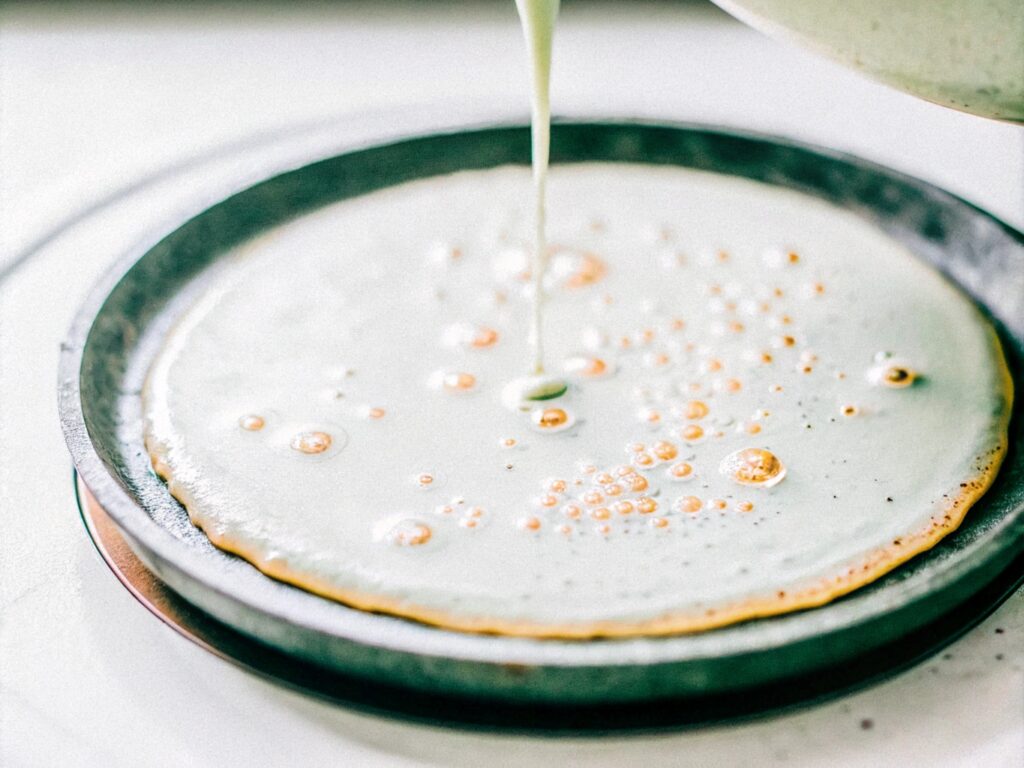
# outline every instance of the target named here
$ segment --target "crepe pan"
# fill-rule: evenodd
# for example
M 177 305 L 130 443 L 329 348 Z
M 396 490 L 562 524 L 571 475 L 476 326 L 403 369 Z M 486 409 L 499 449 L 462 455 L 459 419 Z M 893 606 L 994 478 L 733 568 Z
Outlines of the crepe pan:
M 140 560 L 183 599 L 236 632 L 315 669 L 419 696 L 471 697 L 485 706 L 598 707 L 664 700 L 694 703 L 755 690 L 783 690 L 795 680 L 824 676 L 918 635 L 948 618 L 991 608 L 992 584 L 1017 584 L 1024 537 L 1024 430 L 1018 406 L 1010 425 L 1011 447 L 997 481 L 955 534 L 870 586 L 823 607 L 692 635 L 618 640 L 558 641 L 465 634 L 355 610 L 272 580 L 242 560 L 215 549 L 152 472 L 142 441 L 140 392 L 142 379 L 166 331 L 202 286 L 208 267 L 233 246 L 296 216 L 336 201 L 406 181 L 459 170 L 530 163 L 530 136 L 526 124 L 476 126 L 407 136 L 317 159 L 248 187 L 167 231 L 155 232 L 149 247 L 127 254 L 95 289 L 76 318 L 62 351 L 59 408 L 66 438 L 81 479 Z M 552 163 L 603 161 L 675 165 L 749 178 L 815 195 L 868 219 L 960 285 L 988 315 L 1000 333 L 1018 391 L 1024 388 L 1024 237 L 980 210 L 937 188 L 852 157 L 783 140 L 690 125 L 623 121 L 566 121 L 553 126 Z

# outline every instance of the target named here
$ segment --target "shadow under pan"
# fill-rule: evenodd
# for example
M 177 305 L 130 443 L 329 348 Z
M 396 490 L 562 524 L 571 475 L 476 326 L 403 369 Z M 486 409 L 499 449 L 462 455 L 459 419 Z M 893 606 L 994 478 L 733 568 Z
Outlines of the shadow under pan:
M 178 633 L 208 651 L 252 673 L 305 694 L 376 715 L 454 728 L 509 731 L 556 735 L 667 731 L 774 715 L 825 701 L 881 681 L 926 659 L 980 623 L 1024 582 L 1024 557 L 1020 557 L 996 579 L 974 595 L 973 599 L 918 630 L 835 667 L 733 693 L 677 697 L 624 704 L 567 705 L 549 704 L 519 704 L 409 690 L 386 683 L 373 683 L 291 656 L 240 633 L 202 612 L 171 591 L 135 556 L 114 523 L 76 477 L 76 495 L 82 520 L 97 550 L 119 581 L 150 611 Z

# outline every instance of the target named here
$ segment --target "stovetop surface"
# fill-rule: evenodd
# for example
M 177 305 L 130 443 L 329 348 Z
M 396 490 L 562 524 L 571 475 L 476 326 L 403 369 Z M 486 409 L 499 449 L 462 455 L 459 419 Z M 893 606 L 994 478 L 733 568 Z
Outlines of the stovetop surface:
M 207 200 L 208 190 L 245 175 L 247 152 L 287 151 L 289 141 L 328 139 L 330 114 L 466 95 L 526 104 L 514 14 L 497 3 L 466 7 L 401 4 L 374 13 L 367 5 L 341 6 L 322 15 L 261 5 L 246 12 L 219 10 L 203 23 L 170 9 L 149 13 L 75 10 L 58 19 L 30 9 L 4 9 L 0 22 L 0 162 L 0 264 L 9 264 L 35 242 L 29 258 L 0 282 L 0 516 L 0 765 L 32 765 L 148 765 L 314 764 L 328 760 L 361 765 L 677 765 L 683 755 L 693 764 L 874 765 L 897 759 L 904 765 L 1014 765 L 1024 749 L 1024 593 L 1019 592 L 972 632 L 942 653 L 881 685 L 814 708 L 736 726 L 657 735 L 557 739 L 451 731 L 379 718 L 279 688 L 236 668 L 178 636 L 136 603 L 100 560 L 77 515 L 69 465 L 55 414 L 56 362 L 68 321 L 89 287 L 111 260 L 159 223 Z M 1020 226 L 1024 225 L 1024 132 L 910 100 L 801 52 L 780 47 L 712 12 L 685 5 L 639 5 L 635 7 L 569 6 L 559 41 L 565 75 L 556 74 L 555 93 L 568 107 L 602 105 L 598 86 L 605 82 L 622 114 L 653 112 L 789 135 L 854 151 L 939 183 Z M 682 74 L 720 60 L 693 80 Z M 619 54 L 621 66 L 607 67 L 609 51 Z

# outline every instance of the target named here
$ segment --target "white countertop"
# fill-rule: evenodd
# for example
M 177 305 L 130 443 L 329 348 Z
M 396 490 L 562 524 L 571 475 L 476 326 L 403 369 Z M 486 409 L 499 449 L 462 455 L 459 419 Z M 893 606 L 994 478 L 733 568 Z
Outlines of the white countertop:
M 0 282 L 0 673 L 0 766 L 20 766 L 425 765 L 545 765 L 1020 766 L 1024 752 L 1024 591 L 943 653 L 890 681 L 822 706 L 742 725 L 653 736 L 560 739 L 491 735 L 405 724 L 356 713 L 277 688 L 213 657 L 163 626 L 126 592 L 98 558 L 76 515 L 68 460 L 56 419 L 55 387 L 58 344 L 79 301 L 105 265 L 155 222 L 203 198 L 195 179 L 237 175 L 244 166 L 214 167 L 168 175 L 74 225 Z M 512 2 L 484 3 L 224 5 L 3 6 L 0 10 L 0 269 L 50 227 L 135 180 L 186 158 L 287 126 L 415 102 L 441 104 L 468 99 L 527 106 L 524 58 Z M 557 39 L 553 96 L 556 110 L 584 109 L 720 123 L 791 136 L 851 151 L 933 181 L 1024 228 L 1024 129 L 964 116 L 905 97 L 803 52 L 782 47 L 699 5 L 663 3 L 567 3 Z

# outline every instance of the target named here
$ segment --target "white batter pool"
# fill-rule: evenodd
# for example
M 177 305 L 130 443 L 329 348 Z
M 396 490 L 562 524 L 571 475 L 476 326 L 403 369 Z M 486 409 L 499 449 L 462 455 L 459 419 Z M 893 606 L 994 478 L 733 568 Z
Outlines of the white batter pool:
M 465 630 L 568 637 L 686 632 L 821 603 L 874 579 L 951 531 L 993 477 L 1004 451 L 1011 392 L 1001 352 L 992 329 L 965 297 L 868 222 L 810 197 L 753 182 L 668 167 L 590 164 L 553 168 L 549 176 L 545 335 L 547 371 L 570 384 L 532 391 L 508 384 L 528 372 L 532 244 L 535 233 L 529 170 L 509 167 L 422 180 L 333 205 L 284 225 L 224 258 L 158 356 L 144 394 L 149 448 L 158 471 L 215 544 L 245 557 L 269 574 L 350 604 Z

